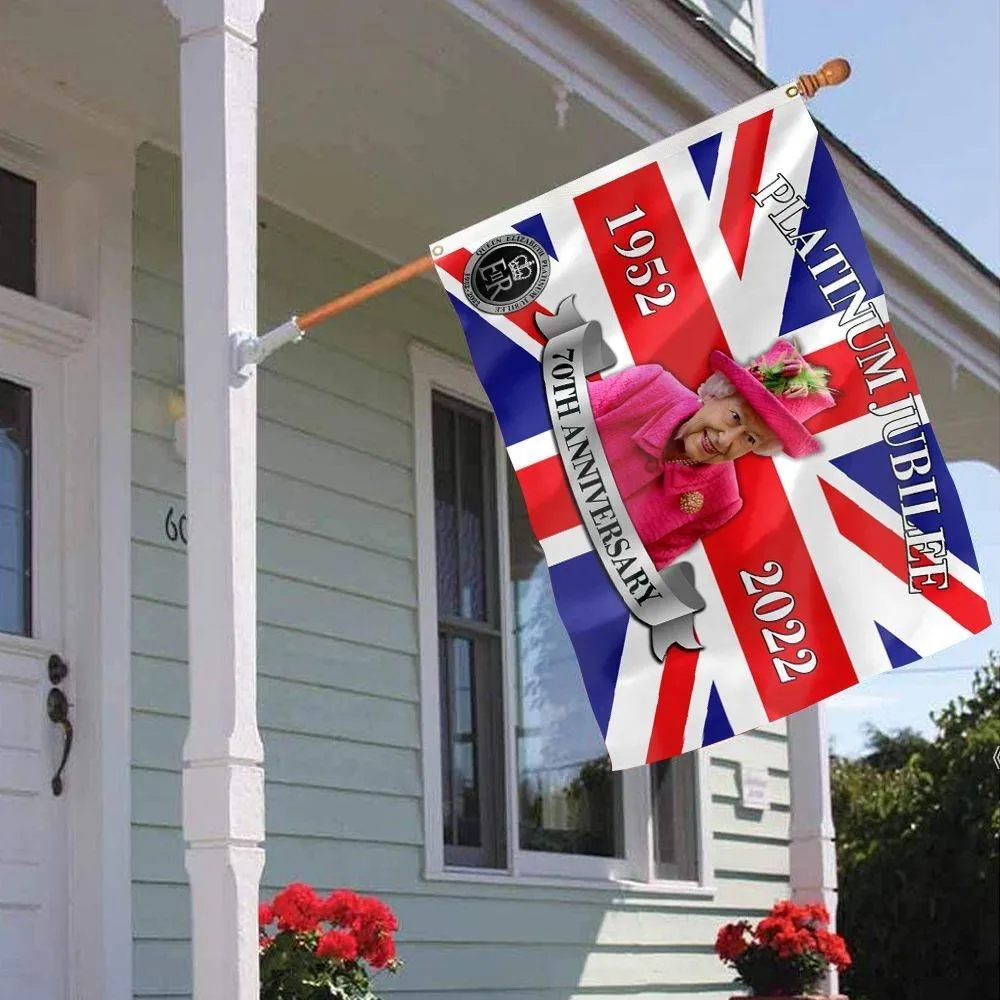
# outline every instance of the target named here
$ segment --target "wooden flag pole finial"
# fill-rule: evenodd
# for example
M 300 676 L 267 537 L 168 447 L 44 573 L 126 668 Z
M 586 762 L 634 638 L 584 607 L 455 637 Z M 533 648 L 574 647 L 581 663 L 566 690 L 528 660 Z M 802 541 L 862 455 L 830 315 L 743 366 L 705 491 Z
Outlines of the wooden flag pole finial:
M 839 85 L 848 79 L 851 73 L 851 66 L 845 58 L 835 58 L 827 61 L 814 73 L 801 74 L 797 79 L 798 92 L 806 99 L 812 98 L 820 88 Z

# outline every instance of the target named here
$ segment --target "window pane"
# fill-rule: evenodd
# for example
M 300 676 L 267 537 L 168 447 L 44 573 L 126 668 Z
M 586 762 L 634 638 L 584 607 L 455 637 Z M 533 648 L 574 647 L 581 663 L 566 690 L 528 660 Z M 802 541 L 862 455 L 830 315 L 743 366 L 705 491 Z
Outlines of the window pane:
M 455 416 L 451 409 L 435 400 L 433 408 L 433 435 L 435 486 L 435 510 L 437 565 L 437 581 L 439 614 L 445 616 L 458 616 L 458 549 L 456 501 L 457 493 L 457 477 L 455 457 Z
M 673 776 L 675 762 L 671 760 L 656 762 L 650 769 L 653 791 L 653 811 L 656 863 L 672 865 L 677 863 L 674 796 L 675 792 Z
M 27 388 L 0 379 L 0 631 L 23 635 L 31 635 L 31 394 Z
M 599 728 L 593 715 L 571 643 L 557 611 L 541 549 L 530 530 L 526 510 L 515 476 L 509 475 L 509 488 L 512 604 L 519 691 L 517 745 L 520 815 L 520 845 L 523 849 L 611 857 L 623 857 L 622 788 L 620 774 L 612 773 Z
M 0 168 L 0 285 L 31 295 L 36 295 L 36 184 L 32 181 Z
M 458 846 L 479 846 L 481 841 L 478 770 L 477 766 L 476 703 L 474 645 L 470 639 L 442 634 L 440 638 L 441 653 L 443 754 L 444 818 L 445 843 Z
M 696 835 L 695 760 L 692 754 L 655 763 L 649 769 L 652 788 L 653 832 L 657 878 L 690 880 L 697 878 Z
M 459 414 L 457 418 L 459 469 L 459 613 L 461 617 L 483 621 L 487 619 L 486 606 L 486 560 L 485 519 L 489 511 L 484 489 L 484 461 L 488 460 L 485 447 L 483 420 Z

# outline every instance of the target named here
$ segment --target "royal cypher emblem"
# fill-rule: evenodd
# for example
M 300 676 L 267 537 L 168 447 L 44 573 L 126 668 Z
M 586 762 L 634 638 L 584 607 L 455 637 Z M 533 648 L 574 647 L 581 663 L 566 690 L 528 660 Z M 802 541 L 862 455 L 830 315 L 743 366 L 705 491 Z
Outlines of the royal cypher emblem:
M 483 244 L 471 257 L 464 271 L 463 288 L 469 303 L 479 311 L 490 314 L 506 314 L 522 308 L 537 299 L 546 286 L 550 272 L 549 256 L 540 243 L 530 237 L 513 233 L 496 237 Z

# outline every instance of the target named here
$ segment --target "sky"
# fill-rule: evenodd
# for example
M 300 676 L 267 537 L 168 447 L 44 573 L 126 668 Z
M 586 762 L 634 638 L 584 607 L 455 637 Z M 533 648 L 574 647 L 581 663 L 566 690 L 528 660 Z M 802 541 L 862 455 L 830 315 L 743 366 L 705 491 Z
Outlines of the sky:
M 827 5 L 797 0 L 765 0 L 766 72 L 782 84 L 836 56 L 845 56 L 852 65 L 852 78 L 835 90 L 821 91 L 809 106 L 812 114 L 996 273 L 1000 270 L 1000 4 L 995 0 L 965 0 L 960 4 L 928 0 L 845 0 Z M 983 634 L 925 660 L 870 680 L 825 702 L 833 750 L 850 756 L 864 750 L 863 726 L 871 721 L 886 730 L 910 726 L 930 736 L 934 730 L 929 714 L 970 689 L 974 666 L 984 662 L 989 649 L 1000 651 L 1000 627 L 995 623 Z M 972 533 L 994 623 L 1000 618 L 1000 473 L 982 463 L 950 464 Z
M 779 83 L 791 81 L 803 71 L 813 71 L 830 57 L 845 56 L 852 65 L 852 77 L 837 89 L 822 91 L 811 101 L 810 111 L 921 209 L 953 235 L 994 272 L 1000 272 L 1000 39 L 1000 4 L 995 0 L 964 0 L 960 3 L 943 3 L 938 0 L 840 0 L 835 4 L 782 0 L 764 0 L 766 72 Z

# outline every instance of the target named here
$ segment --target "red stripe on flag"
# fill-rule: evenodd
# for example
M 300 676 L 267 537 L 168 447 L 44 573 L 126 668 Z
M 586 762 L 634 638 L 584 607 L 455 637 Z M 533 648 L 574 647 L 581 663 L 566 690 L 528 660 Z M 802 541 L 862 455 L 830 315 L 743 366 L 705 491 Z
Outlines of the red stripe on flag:
M 689 387 L 697 385 L 709 374 L 708 355 L 713 348 L 725 348 L 724 336 L 658 164 L 653 163 L 576 197 L 575 204 L 610 298 L 636 364 L 659 363 Z M 635 211 L 637 205 L 646 214 L 640 219 L 618 225 L 612 234 L 608 220 L 615 221 Z M 642 300 L 637 294 L 668 299 L 673 288 L 674 297 L 669 304 L 657 305 L 652 299 Z M 649 249 L 633 258 L 622 254 L 647 245 Z M 649 280 L 640 286 L 628 281 L 644 278 L 648 271 Z M 651 313 L 643 315 L 639 306 L 644 300 Z M 665 275 L 657 274 L 657 266 L 665 268 Z
M 877 520 L 852 500 L 820 477 L 819 481 L 839 532 L 847 539 L 878 562 L 900 580 L 908 584 L 907 557 L 907 546 L 903 538 Z M 947 587 L 942 590 L 933 585 L 922 589 L 919 594 L 943 611 L 971 633 L 979 633 L 989 626 L 990 618 L 987 601 L 952 576 Z
M 646 760 L 648 765 L 683 753 L 684 732 L 692 695 L 699 652 L 672 646 L 665 657 L 657 704 Z
M 556 455 L 518 470 L 516 475 L 524 496 L 531 526 L 536 537 L 543 539 L 580 524 L 581 520 L 560 458 Z
M 858 341 L 863 349 L 856 353 L 844 340 L 804 355 L 811 364 L 827 368 L 830 373 L 829 383 L 834 393 L 837 405 L 814 416 L 808 422 L 808 429 L 815 434 L 846 423 L 868 413 L 868 404 L 873 401 L 859 363 L 859 355 L 869 368 L 873 354 L 880 350 L 873 346 L 888 333 L 897 352 L 889 367 L 880 373 L 884 375 L 894 367 L 903 371 L 905 379 L 888 383 L 880 389 L 878 401 L 880 406 L 895 402 L 916 391 L 915 375 L 903 348 L 892 335 L 891 325 L 887 324 L 885 328 L 873 330 Z
M 754 118 L 743 122 L 738 127 L 720 220 L 720 228 L 733 260 L 738 275 L 742 278 L 750 236 L 751 225 L 756 204 L 751 196 L 760 186 L 765 154 L 773 113 L 769 110 Z
M 857 683 L 857 678 L 832 611 L 772 460 L 750 457 L 739 463 L 737 469 L 744 506 L 737 516 L 701 539 L 767 715 L 771 721 L 788 715 Z M 777 621 L 760 620 L 754 613 L 755 602 L 781 591 L 795 602 Z M 740 577 L 740 569 L 759 576 L 769 573 L 764 564 L 778 563 L 783 571 L 780 579 L 761 587 L 758 595 L 749 595 Z M 791 619 L 799 620 L 806 628 L 805 637 L 795 644 L 780 644 L 781 635 L 795 634 L 796 628 L 788 624 Z M 810 663 L 805 649 L 814 652 L 817 666 L 809 673 L 796 673 L 793 666 Z M 761 605 L 761 614 L 776 612 L 787 600 L 776 598 Z M 765 642 L 764 629 L 769 629 L 783 652 L 771 653 Z M 787 662 L 790 681 L 781 681 L 776 656 Z M 705 638 L 706 646 L 711 647 L 711 636 Z
M 436 261 L 436 266 L 443 270 L 460 283 L 462 284 L 465 268 L 471 256 L 471 252 L 464 248 L 460 248 L 441 258 Z

